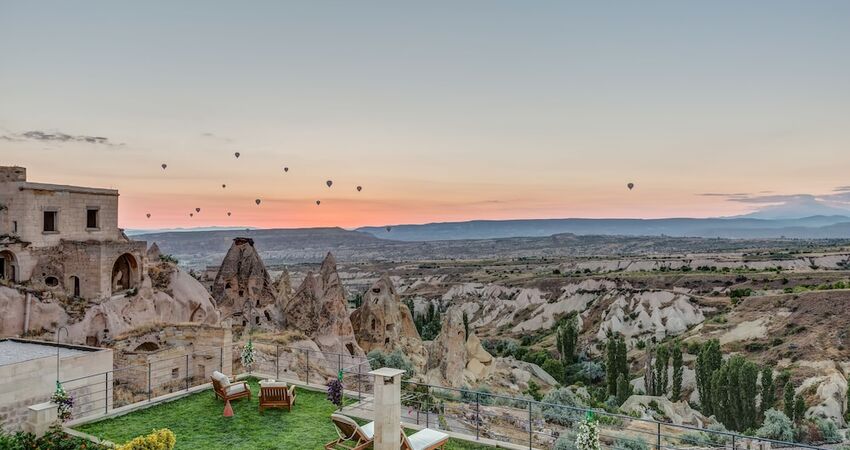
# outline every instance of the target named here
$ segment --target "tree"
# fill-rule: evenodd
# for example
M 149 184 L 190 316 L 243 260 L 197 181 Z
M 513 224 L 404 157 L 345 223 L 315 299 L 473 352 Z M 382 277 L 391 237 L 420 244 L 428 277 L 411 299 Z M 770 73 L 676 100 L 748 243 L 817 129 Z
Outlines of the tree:
M 710 388 L 712 397 L 701 400 L 704 407 L 708 406 L 713 412 L 716 418 L 728 428 L 737 431 L 742 431 L 756 427 L 758 412 L 756 401 L 759 392 L 758 383 L 758 367 L 741 356 L 737 355 L 724 362 L 720 368 L 713 373 Z
M 805 418 L 805 413 L 807 408 L 803 395 L 799 394 L 795 396 L 794 402 L 794 406 L 793 410 L 794 414 L 793 420 L 797 423 L 802 422 Z
M 631 394 L 631 386 L 628 381 L 625 375 L 621 373 L 618 377 L 617 382 L 617 395 L 616 395 L 618 403 L 621 405 L 628 399 Z
M 625 342 L 622 336 L 613 334 L 608 337 L 606 345 L 606 370 L 607 392 L 609 396 L 617 396 L 617 383 L 618 377 L 622 374 L 628 381 L 629 377 L 629 367 L 627 357 L 627 351 Z
M 785 384 L 783 398 L 783 403 L 785 416 L 793 420 L 794 416 L 794 399 L 795 395 L 794 388 L 790 381 Z
M 565 371 L 562 362 L 556 359 L 547 358 L 542 365 L 541 368 L 555 379 L 563 383 L 565 378 Z
M 467 313 L 464 311 L 462 314 L 462 319 L 464 328 L 465 336 L 465 340 L 469 340 L 469 321 Z
M 573 313 L 568 316 L 563 325 L 558 328 L 557 335 L 557 346 L 561 359 L 565 366 L 571 364 L 575 361 L 577 347 L 578 331 L 577 314 Z
M 607 392 L 608 396 L 616 396 L 617 362 L 617 344 L 614 336 L 609 335 L 606 345 L 606 374 Z
M 712 398 L 713 373 L 718 370 L 722 363 L 719 341 L 715 340 L 710 340 L 703 345 L 700 351 L 697 359 L 696 368 L 697 387 L 700 397 L 700 401 L 703 414 L 710 416 L 714 414 Z
M 681 396 L 683 377 L 683 355 L 680 341 L 674 341 L 671 352 L 673 372 L 673 377 L 671 391 L 671 398 L 674 402 L 680 400 Z
M 762 370 L 761 379 L 761 394 L 760 413 L 763 418 L 765 412 L 775 406 L 775 395 L 773 375 L 773 369 L 766 367 Z
M 658 396 L 662 396 L 666 395 L 669 379 L 668 373 L 669 357 L 669 351 L 667 345 L 661 345 L 657 347 L 655 359 L 655 380 L 653 384 L 654 388 L 652 395 Z

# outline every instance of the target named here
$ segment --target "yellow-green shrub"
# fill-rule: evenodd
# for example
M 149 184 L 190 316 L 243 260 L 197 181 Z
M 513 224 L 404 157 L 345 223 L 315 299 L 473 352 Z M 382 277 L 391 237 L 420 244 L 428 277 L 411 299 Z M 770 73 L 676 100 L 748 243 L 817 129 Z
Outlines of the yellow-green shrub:
M 161 429 L 159 430 L 154 430 L 151 434 L 144 436 L 140 436 L 121 446 L 118 446 L 118 450 L 171 450 L 174 448 L 176 440 L 174 433 L 168 429 Z

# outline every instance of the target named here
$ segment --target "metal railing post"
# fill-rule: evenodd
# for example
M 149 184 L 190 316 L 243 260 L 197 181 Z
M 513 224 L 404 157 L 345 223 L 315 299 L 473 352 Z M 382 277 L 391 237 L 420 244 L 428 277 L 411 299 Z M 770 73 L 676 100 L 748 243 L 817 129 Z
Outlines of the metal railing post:
M 152 398 L 152 364 L 150 361 L 148 364 L 148 401 L 150 402 Z
M 189 356 L 188 352 L 185 356 L 185 372 L 184 376 L 186 388 L 187 392 L 189 389 Z
M 476 392 L 476 440 L 479 440 L 480 436 L 480 402 L 479 398 L 480 394 L 479 392 Z
M 657 437 L 656 450 L 661 450 L 661 424 L 659 421 L 657 424 Z
M 531 402 L 529 399 L 528 406 L 528 446 L 529 450 L 531 448 L 532 432 L 531 425 L 532 427 L 531 420 Z
M 105 389 L 104 393 L 105 409 L 105 414 L 108 413 L 108 404 L 109 382 L 109 372 L 105 372 Z
M 736 448 L 736 435 L 733 434 L 732 437 L 732 450 L 735 450 Z
M 279 344 L 276 344 L 276 375 L 275 379 L 279 381 L 280 375 L 279 377 L 280 361 L 280 349 Z
M 223 352 L 224 348 L 222 347 L 220 347 L 220 372 L 223 373 Z
M 306 349 L 305 348 L 306 356 L 306 383 L 309 387 L 310 383 L 309 379 L 310 377 L 310 351 Z
M 358 401 L 362 401 L 361 379 L 361 374 L 362 362 L 357 366 L 358 368 L 357 382 L 358 396 Z

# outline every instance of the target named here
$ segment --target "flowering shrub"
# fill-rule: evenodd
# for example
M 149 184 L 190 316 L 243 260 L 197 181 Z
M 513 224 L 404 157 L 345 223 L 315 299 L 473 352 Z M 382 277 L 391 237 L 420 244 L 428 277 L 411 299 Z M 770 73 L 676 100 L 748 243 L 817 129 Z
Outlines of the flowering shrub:
M 334 379 L 327 384 L 327 399 L 331 402 L 338 407 L 342 406 L 342 396 L 343 386 L 342 382 L 338 379 Z
M 577 450 L 600 450 L 599 433 L 596 422 L 592 420 L 586 419 L 580 423 L 576 437 L 575 445 Z
M 171 450 L 175 447 L 176 439 L 174 433 L 168 429 L 162 429 L 158 430 L 155 430 L 149 435 L 138 437 L 123 445 L 118 447 L 117 450 Z
M 242 364 L 250 373 L 255 362 L 254 347 L 251 339 L 249 339 L 246 345 L 242 348 L 241 359 Z
M 106 450 L 107 447 L 102 446 L 81 438 L 74 437 L 65 433 L 59 428 L 51 428 L 43 437 L 37 438 L 32 434 L 20 432 L 9 434 L 0 431 L 0 449 L 9 450 L 29 450 L 33 449 L 56 450 Z
M 73 406 L 74 406 L 74 400 L 64 389 L 61 383 L 57 380 L 56 385 L 56 389 L 51 398 L 51 402 L 58 405 L 58 416 L 61 421 L 65 422 L 71 419 Z

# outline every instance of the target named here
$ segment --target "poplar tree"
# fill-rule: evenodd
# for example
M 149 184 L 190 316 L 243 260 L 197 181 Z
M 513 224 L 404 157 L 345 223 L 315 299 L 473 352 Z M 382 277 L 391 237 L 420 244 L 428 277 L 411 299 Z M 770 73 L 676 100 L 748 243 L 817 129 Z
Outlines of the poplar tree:
M 785 415 L 789 418 L 793 420 L 794 416 L 794 400 L 795 396 L 794 387 L 790 381 L 785 384 L 783 396 L 783 407 Z
M 696 366 L 696 379 L 703 414 L 710 416 L 715 413 L 712 388 L 715 383 L 713 381 L 713 375 L 722 366 L 722 357 L 718 340 L 710 340 L 704 344 L 698 356 Z
M 631 394 L 631 387 L 625 375 L 621 373 L 618 377 L 617 382 L 617 402 L 621 405 L 628 399 Z
M 766 411 L 774 407 L 776 402 L 775 395 L 775 390 L 773 376 L 773 369 L 766 367 L 762 370 L 761 379 L 761 395 L 760 412 L 763 417 Z
M 564 324 L 558 328 L 557 337 L 557 347 L 560 354 L 562 362 L 566 366 L 573 363 L 575 361 L 577 350 L 578 331 L 577 314 L 571 314 L 566 320 Z
M 673 401 L 679 401 L 681 396 L 683 377 L 683 356 L 680 342 L 676 340 L 673 344 L 671 354 L 672 360 L 673 374 L 671 396 Z
M 657 349 L 655 359 L 655 378 L 653 395 L 658 396 L 662 396 L 666 395 L 669 382 L 668 372 L 669 358 L 669 351 L 667 345 L 660 345 Z

